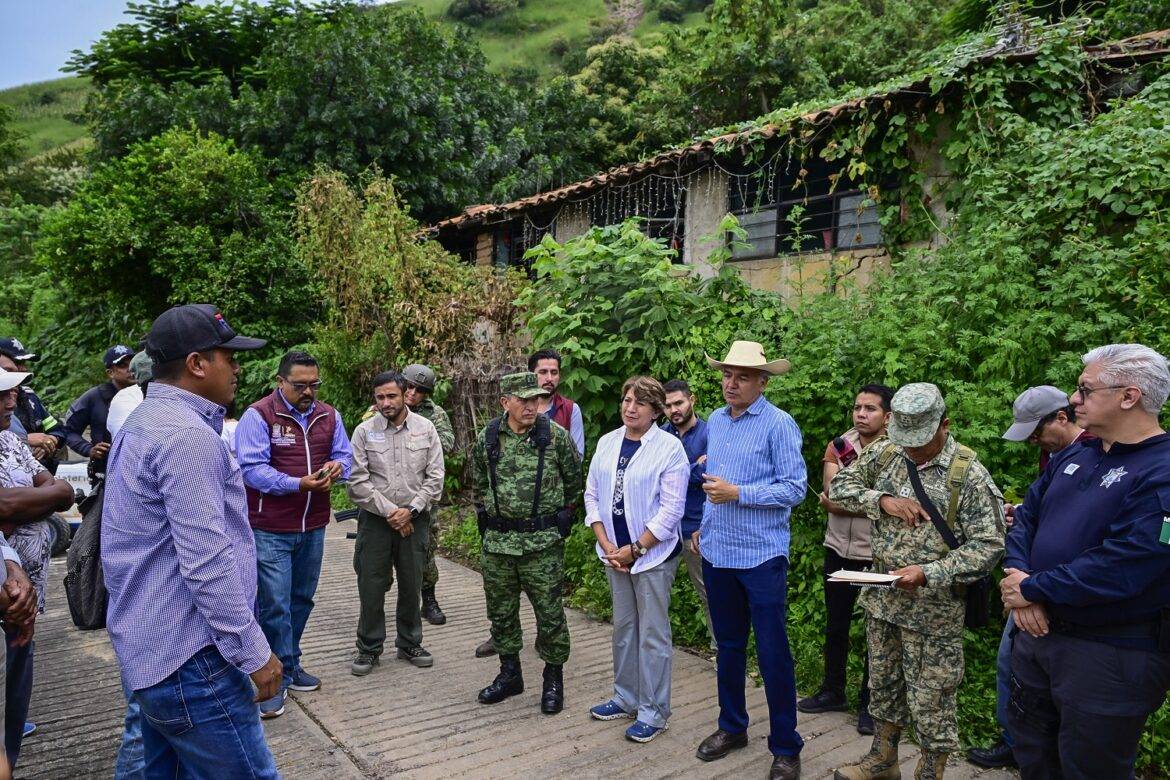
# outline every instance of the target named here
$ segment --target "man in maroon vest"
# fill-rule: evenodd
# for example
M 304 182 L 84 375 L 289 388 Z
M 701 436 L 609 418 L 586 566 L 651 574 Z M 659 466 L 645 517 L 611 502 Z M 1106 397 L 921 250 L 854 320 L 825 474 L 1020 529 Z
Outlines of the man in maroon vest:
M 276 389 L 243 412 L 236 429 L 236 450 L 247 492 L 249 518 L 256 541 L 259 619 L 266 638 L 283 665 L 285 689 L 260 705 L 261 717 L 270 718 L 283 714 L 286 690 L 311 691 L 320 687 L 320 680 L 300 667 L 300 641 L 313 605 L 322 562 L 325 528 L 330 518 L 330 488 L 334 482 L 348 478 L 352 460 L 351 447 L 339 412 L 316 398 L 321 383 L 316 359 L 304 351 L 291 351 L 282 358 L 278 371 Z
M 568 431 L 580 458 L 584 457 L 585 443 L 583 419 L 580 407 L 572 400 L 560 394 L 558 388 L 561 381 L 561 357 L 555 349 L 545 349 L 534 352 L 528 359 L 529 370 L 536 374 L 540 385 L 551 395 L 541 400 L 539 411 Z

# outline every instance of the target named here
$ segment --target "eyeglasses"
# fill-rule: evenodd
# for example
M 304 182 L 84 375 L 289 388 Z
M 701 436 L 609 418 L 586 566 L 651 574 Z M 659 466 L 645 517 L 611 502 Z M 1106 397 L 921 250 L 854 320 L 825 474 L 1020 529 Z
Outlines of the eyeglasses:
M 303 393 L 307 390 L 317 391 L 321 386 L 323 381 L 319 380 L 310 383 L 290 382 L 285 376 L 280 378 L 285 382 L 294 390 L 298 393 Z
M 1075 389 L 1075 393 L 1080 395 L 1086 401 L 1092 393 L 1103 390 L 1120 389 L 1128 387 L 1128 385 L 1121 385 L 1097 387 L 1089 387 L 1083 384 L 1078 384 Z

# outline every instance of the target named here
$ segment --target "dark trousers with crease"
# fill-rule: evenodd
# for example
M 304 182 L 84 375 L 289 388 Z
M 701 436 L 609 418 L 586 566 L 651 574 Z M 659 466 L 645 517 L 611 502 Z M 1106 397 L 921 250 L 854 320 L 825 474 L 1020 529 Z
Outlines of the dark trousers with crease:
M 850 584 L 828 581 L 829 575 L 839 570 L 858 571 L 867 569 L 872 561 L 847 559 L 842 557 L 835 551 L 826 547 L 824 565 L 824 595 L 826 607 L 826 619 L 824 653 L 824 673 L 822 689 L 844 696 L 846 687 L 846 672 L 850 643 L 850 631 L 856 602 L 861 589 Z M 867 709 L 869 700 L 868 657 L 866 652 L 859 698 L 860 708 Z
M 803 746 L 803 741 L 796 729 L 797 722 L 794 665 L 786 630 L 786 577 L 789 560 L 784 556 L 777 556 L 753 568 L 739 569 L 714 567 L 704 558 L 703 569 L 717 648 L 717 664 L 718 698 L 720 707 L 719 728 L 733 734 L 744 734 L 749 726 L 745 692 L 748 633 L 754 629 L 757 642 L 758 661 L 768 703 L 770 724 L 769 749 L 775 755 L 798 756 Z
M 1019 630 L 1013 638 L 1011 656 L 1012 688 L 1007 720 L 1013 740 L 1013 751 L 1023 780 L 1120 780 L 1133 777 L 1138 744 L 1148 716 L 1160 707 L 1170 686 L 1170 653 L 1117 647 L 1107 643 L 1051 632 L 1039 639 Z

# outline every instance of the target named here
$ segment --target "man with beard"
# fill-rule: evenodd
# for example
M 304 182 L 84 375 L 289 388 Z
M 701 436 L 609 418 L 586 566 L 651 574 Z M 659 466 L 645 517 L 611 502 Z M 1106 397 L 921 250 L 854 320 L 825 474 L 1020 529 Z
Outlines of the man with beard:
M 430 421 L 410 411 L 403 396 L 408 382 L 402 374 L 386 371 L 373 379 L 373 398 L 378 414 L 356 426 L 353 438 L 354 469 L 348 487 L 349 496 L 360 509 L 354 555 L 360 604 L 355 657 L 350 672 L 359 677 L 370 673 L 380 660 L 386 635 L 384 597 L 397 575 L 396 638 L 397 658 L 424 669 L 433 666 L 433 657 L 421 645 L 420 585 L 433 509 L 441 497 L 445 472 L 442 448 L 436 428 Z
M 669 420 L 660 427 L 680 439 L 691 465 L 684 513 L 681 523 L 681 532 L 683 540 L 683 557 L 688 576 L 703 606 L 704 614 L 712 648 L 714 648 L 714 638 L 706 589 L 703 579 L 701 555 L 691 540 L 700 527 L 706 496 L 702 489 L 708 438 L 706 421 L 694 412 L 695 397 L 686 381 L 681 379 L 671 379 L 663 385 L 665 392 L 665 410 Z

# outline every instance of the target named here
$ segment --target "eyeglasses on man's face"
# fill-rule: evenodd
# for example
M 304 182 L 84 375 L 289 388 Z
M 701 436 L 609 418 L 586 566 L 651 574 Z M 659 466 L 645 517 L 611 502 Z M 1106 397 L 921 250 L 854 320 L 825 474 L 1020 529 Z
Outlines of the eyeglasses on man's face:
M 1076 385 L 1075 390 L 1075 394 L 1079 394 L 1083 400 L 1087 400 L 1092 393 L 1105 390 L 1120 389 L 1126 388 L 1129 385 L 1119 385 L 1096 387 L 1091 387 L 1081 383 Z
M 303 393 L 309 390 L 316 391 L 321 387 L 323 381 L 319 380 L 311 382 L 292 382 L 285 377 L 281 377 L 282 380 L 298 394 Z

